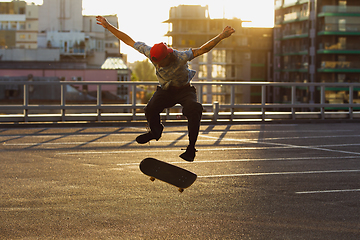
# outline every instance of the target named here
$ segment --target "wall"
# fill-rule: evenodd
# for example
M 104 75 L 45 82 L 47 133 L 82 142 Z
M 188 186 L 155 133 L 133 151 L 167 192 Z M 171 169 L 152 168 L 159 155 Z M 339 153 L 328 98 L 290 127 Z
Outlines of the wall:
M 0 49 L 0 54 L 2 62 L 3 61 L 59 61 L 60 59 L 60 54 L 59 49 Z
M 66 81 L 74 81 L 72 80 L 80 78 L 84 81 L 117 81 L 117 70 L 88 69 L 84 70 L 54 69 L 0 69 L 0 76 L 7 76 L 11 77 L 22 76 L 27 76 L 31 74 L 35 77 L 56 77 L 60 78 L 64 77 Z M 113 85 L 102 85 L 102 91 L 109 91 L 116 94 L 116 87 Z M 88 91 L 97 91 L 97 85 L 88 85 Z
M 83 31 L 82 8 L 82 0 L 45 0 L 41 6 L 39 6 L 39 31 Z

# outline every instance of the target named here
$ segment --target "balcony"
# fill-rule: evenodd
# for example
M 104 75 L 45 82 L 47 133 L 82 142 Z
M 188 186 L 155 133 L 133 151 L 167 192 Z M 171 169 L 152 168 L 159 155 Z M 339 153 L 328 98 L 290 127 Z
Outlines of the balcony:
M 309 19 L 309 11 L 298 11 L 300 12 L 295 12 L 289 13 L 284 15 L 284 19 L 283 23 L 288 23 L 307 20 Z
M 332 73 L 339 72 L 358 73 L 360 73 L 360 62 L 340 61 L 322 61 L 321 64 L 320 69 L 319 67 L 318 72 L 327 72 Z
M 319 35 L 360 35 L 360 24 L 352 24 L 340 23 L 338 24 L 325 24 L 321 26 L 320 27 L 318 34 Z
M 285 40 L 299 38 L 307 38 L 309 36 L 308 33 L 309 29 L 307 28 L 302 28 L 298 29 L 286 30 L 283 32 L 283 38 L 281 39 Z
M 330 16 L 360 16 L 360 6 L 334 6 L 328 5 L 322 7 L 322 11 L 318 14 L 319 17 Z
M 298 62 L 294 63 L 290 63 L 284 64 L 284 69 L 281 70 L 284 72 L 308 72 L 308 62 Z
M 320 43 L 319 48 L 317 52 L 319 54 L 360 54 L 360 47 L 358 44 L 340 43 L 341 42 L 335 43 L 331 43 L 325 42 L 327 43 Z
M 285 55 L 283 56 L 290 55 L 307 55 L 308 53 L 308 46 L 306 45 L 302 45 L 304 46 L 283 46 L 282 53 L 281 55 Z

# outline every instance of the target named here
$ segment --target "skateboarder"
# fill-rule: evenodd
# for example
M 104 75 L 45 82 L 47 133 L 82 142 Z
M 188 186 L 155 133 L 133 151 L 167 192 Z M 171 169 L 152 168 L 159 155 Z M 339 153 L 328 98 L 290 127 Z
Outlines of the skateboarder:
M 220 41 L 231 36 L 235 31 L 232 27 L 228 26 L 218 35 L 200 47 L 183 51 L 178 51 L 169 47 L 163 43 L 158 43 L 151 47 L 142 42 L 136 42 L 125 33 L 116 28 L 112 25 L 102 16 L 96 16 L 97 24 L 102 26 L 111 32 L 115 36 L 126 44 L 148 57 L 156 69 L 156 74 L 160 84 L 152 97 L 144 109 L 146 118 L 150 129 L 150 131 L 137 137 L 136 140 L 139 144 L 144 144 L 152 140 L 159 140 L 162 134 L 163 126 L 160 121 L 160 114 L 165 108 L 169 108 L 178 103 L 182 105 L 183 109 L 183 114 L 187 117 L 188 123 L 188 128 L 189 144 L 185 152 L 179 156 L 185 160 L 193 162 L 196 154 L 195 144 L 198 136 L 203 107 L 197 100 L 196 90 L 190 83 L 196 72 L 188 68 L 187 62 L 213 49 Z

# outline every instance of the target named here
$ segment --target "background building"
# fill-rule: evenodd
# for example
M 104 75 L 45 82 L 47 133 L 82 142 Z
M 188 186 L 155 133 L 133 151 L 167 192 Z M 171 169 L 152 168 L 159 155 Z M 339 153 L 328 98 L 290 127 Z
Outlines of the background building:
M 250 80 L 252 82 L 272 82 L 272 74 L 273 42 L 273 28 L 248 28 L 248 32 L 249 42 L 251 57 Z M 252 86 L 250 89 L 250 103 L 261 103 L 261 87 Z M 272 91 L 269 89 L 267 89 L 267 102 L 272 102 L 273 100 Z
M 0 48 L 7 48 L 16 46 L 16 31 L 25 31 L 25 25 L 26 17 L 25 12 L 26 4 L 24 1 L 18 2 L 20 1 L 14 1 L 12 2 L 0 2 Z
M 37 49 L 38 45 L 37 42 L 39 26 L 38 27 L 39 21 L 38 16 L 38 8 L 39 7 L 34 4 L 30 4 L 25 6 L 25 21 L 23 26 L 23 24 L 19 25 L 22 26 L 16 32 L 16 48 L 33 49 Z
M 274 53 L 274 81 L 291 82 L 359 82 L 360 76 L 360 48 L 357 43 L 360 35 L 360 0 L 275 0 L 275 7 Z M 326 88 L 326 102 L 333 103 L 342 103 L 348 101 L 349 94 L 345 89 L 337 88 Z M 299 102 L 320 102 L 318 89 L 312 87 L 305 90 L 299 89 L 297 94 Z M 279 96 L 275 101 L 284 102 L 289 101 L 290 89 L 276 89 L 275 96 Z M 354 102 L 359 101 L 359 89 L 355 89 L 354 96 Z
M 96 24 L 95 16 L 82 16 L 82 0 L 44 0 L 42 5 L 27 4 L 25 1 L 20 1 L 4 2 L 0 3 L 0 59 L 3 61 L 51 61 L 82 62 L 85 67 L 100 67 L 108 57 L 121 57 L 119 40 L 102 27 Z M 115 26 L 118 26 L 118 19 L 116 15 L 106 16 L 109 22 Z M 32 49 L 35 51 L 19 51 L 19 49 Z
M 33 81 L 50 79 L 48 81 L 131 81 L 131 72 L 124 62 L 120 53 L 120 47 L 119 40 L 101 26 L 97 25 L 95 16 L 82 16 L 82 0 L 44 0 L 42 5 L 28 4 L 24 1 L 16 1 L 0 3 L 0 76 L 4 80 L 9 81 L 9 85 L 0 90 L 0 100 L 9 101 L 22 98 L 18 93 L 18 86 L 11 85 L 11 81 L 16 81 L 20 79 L 26 79 L 30 76 Z M 123 84 L 102 87 L 103 98 L 117 102 L 128 102 L 128 93 Z M 96 85 L 73 85 L 78 92 L 84 95 L 83 99 L 94 99 L 85 95 L 96 95 Z M 35 85 L 32 98 L 40 100 L 44 98 L 39 87 Z M 118 26 L 118 19 L 116 15 L 106 16 L 111 25 Z M 108 64 L 109 61 L 117 64 Z

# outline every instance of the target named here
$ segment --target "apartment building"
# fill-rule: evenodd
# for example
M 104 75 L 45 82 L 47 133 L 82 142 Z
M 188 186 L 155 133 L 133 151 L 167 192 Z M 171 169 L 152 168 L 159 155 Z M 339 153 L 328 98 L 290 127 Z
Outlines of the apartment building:
M 38 31 L 39 30 L 38 25 L 39 21 L 38 16 L 38 6 L 37 6 L 33 3 L 31 4 L 27 4 L 25 7 L 25 20 L 24 24 L 21 24 L 19 29 L 17 29 L 16 34 L 16 39 L 15 46 L 16 48 L 33 49 L 37 49 L 37 45 Z
M 26 5 L 25 1 L 21 1 L 17 0 L 18 1 L 4 2 L 0 2 L 0 14 L 24 14 L 25 12 L 25 5 Z
M 274 81 L 289 82 L 359 82 L 360 78 L 360 48 L 357 43 L 360 35 L 360 1 L 356 0 L 275 0 L 275 7 L 274 52 Z M 326 88 L 326 102 L 333 103 L 340 103 L 347 102 L 349 97 L 346 89 L 338 88 Z M 298 102 L 319 102 L 319 89 L 314 88 L 310 88 L 305 90 L 298 90 Z M 289 89 L 277 89 L 276 96 L 279 96 L 277 101 L 281 102 L 285 102 L 289 101 L 290 92 Z M 360 96 L 359 89 L 355 89 L 354 96 L 356 102 Z
M 83 62 L 89 65 L 101 66 L 107 57 L 120 57 L 120 41 L 102 27 L 96 24 L 95 16 L 82 16 L 82 0 L 44 0 L 42 5 L 29 4 L 24 1 L 15 0 L 11 2 L 0 2 L 0 49 L 8 49 L 4 54 L 2 50 L 0 56 L 3 61 L 25 61 L 29 60 L 38 61 L 68 61 L 72 62 L 77 61 Z M 111 24 L 118 26 L 118 19 L 116 15 L 106 16 Z M 32 49 L 35 51 L 24 51 L 28 49 Z
M 15 1 L 11 2 L 0 2 L 0 48 L 4 48 L 15 47 L 17 38 L 16 31 L 21 30 L 25 30 L 25 24 L 26 18 L 25 13 L 26 5 L 25 1 Z
M 0 48 L 14 48 L 33 49 L 37 49 L 38 20 L 38 7 L 34 4 L 28 4 L 24 1 L 15 1 L 11 2 L 0 2 Z

